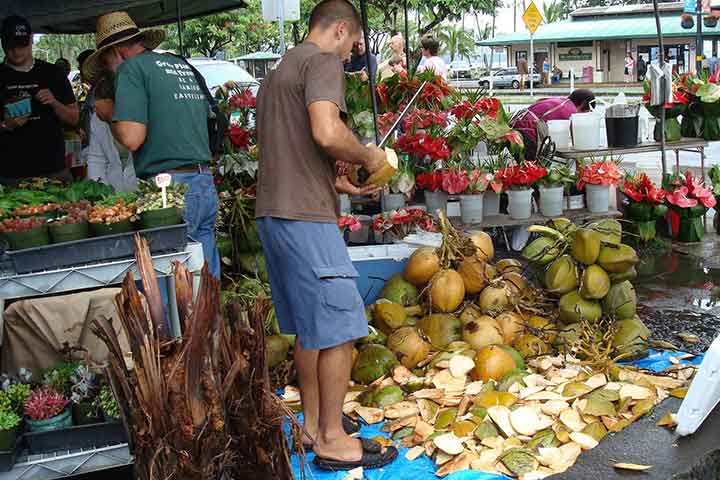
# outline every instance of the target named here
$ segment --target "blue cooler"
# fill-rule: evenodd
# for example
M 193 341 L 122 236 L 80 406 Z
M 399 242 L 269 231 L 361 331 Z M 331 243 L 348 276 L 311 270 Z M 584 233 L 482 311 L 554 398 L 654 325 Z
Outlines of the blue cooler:
M 402 244 L 347 247 L 353 264 L 360 275 L 357 281 L 359 291 L 366 305 L 372 304 L 377 300 L 378 296 L 386 281 L 396 274 L 403 272 L 407 260 L 417 247 Z

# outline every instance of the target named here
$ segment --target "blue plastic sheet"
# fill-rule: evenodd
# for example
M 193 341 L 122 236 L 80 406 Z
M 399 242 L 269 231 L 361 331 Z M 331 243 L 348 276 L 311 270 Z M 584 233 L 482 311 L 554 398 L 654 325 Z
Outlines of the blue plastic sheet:
M 404 458 L 408 449 L 400 448 L 400 452 L 397 460 L 383 469 L 365 471 L 365 480 L 431 480 L 437 478 L 434 473 L 437 469 L 433 461 L 423 455 L 419 458 L 411 462 Z M 626 363 L 634 366 L 659 372 L 664 370 L 673 365 L 668 358 L 673 357 L 683 356 L 683 352 L 670 352 L 651 350 L 649 356 L 637 361 Z M 348 472 L 328 472 L 315 468 L 312 463 L 314 455 L 310 453 L 306 457 L 306 477 L 315 480 L 343 480 Z M 475 471 L 463 471 L 444 477 L 448 480 L 507 480 L 506 476 Z M 380 435 L 388 437 L 386 433 L 380 431 L 382 424 L 363 426 L 361 433 L 362 438 L 372 438 Z M 296 479 L 300 479 L 300 468 L 296 454 L 292 458 L 294 472 Z M 704 356 L 700 355 L 682 362 L 699 366 Z M 302 414 L 298 417 L 302 420 Z

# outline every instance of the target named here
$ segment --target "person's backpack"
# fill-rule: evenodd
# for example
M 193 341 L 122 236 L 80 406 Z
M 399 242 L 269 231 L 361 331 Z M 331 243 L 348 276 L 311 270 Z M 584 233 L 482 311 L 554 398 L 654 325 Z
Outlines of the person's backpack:
M 171 55 L 184 61 L 189 67 L 193 73 L 197 83 L 203 92 L 210 106 L 210 110 L 207 121 L 208 130 L 209 146 L 210 151 L 213 156 L 220 154 L 223 150 L 225 141 L 225 137 L 230 125 L 229 119 L 226 114 L 221 111 L 218 102 L 211 93 L 202 74 L 189 62 L 182 56 L 170 53 Z

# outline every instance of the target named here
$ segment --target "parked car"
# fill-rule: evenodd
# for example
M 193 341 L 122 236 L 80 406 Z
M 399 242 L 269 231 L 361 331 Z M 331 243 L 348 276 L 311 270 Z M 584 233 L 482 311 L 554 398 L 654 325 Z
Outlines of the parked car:
M 520 88 L 520 76 L 516 67 L 509 67 L 511 68 L 500 69 L 492 74 L 492 83 L 494 88 L 512 88 L 516 89 Z M 491 83 L 491 76 L 485 76 L 479 79 L 479 85 L 485 88 L 489 88 Z M 535 86 L 540 87 L 541 79 L 539 73 L 533 73 L 533 82 Z M 528 75 L 525 80 L 526 85 L 530 85 L 530 79 Z
M 204 58 L 192 58 L 188 61 L 198 70 L 205 80 L 210 91 L 214 94 L 216 90 L 228 81 L 232 80 L 241 87 L 249 87 L 253 94 L 257 95 L 260 84 L 254 77 L 243 68 L 235 64 L 230 62 Z
M 461 61 L 457 60 L 452 62 L 448 66 L 448 79 L 454 80 L 455 79 L 472 79 L 472 67 L 470 63 L 466 61 Z

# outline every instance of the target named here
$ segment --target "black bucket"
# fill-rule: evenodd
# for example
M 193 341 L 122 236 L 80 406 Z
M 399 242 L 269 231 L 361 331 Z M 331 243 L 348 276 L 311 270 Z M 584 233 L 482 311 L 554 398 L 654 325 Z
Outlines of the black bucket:
M 611 105 L 606 112 L 606 127 L 608 146 L 610 148 L 626 148 L 633 147 L 638 145 L 638 138 L 639 118 L 638 116 L 639 106 L 635 105 Z

